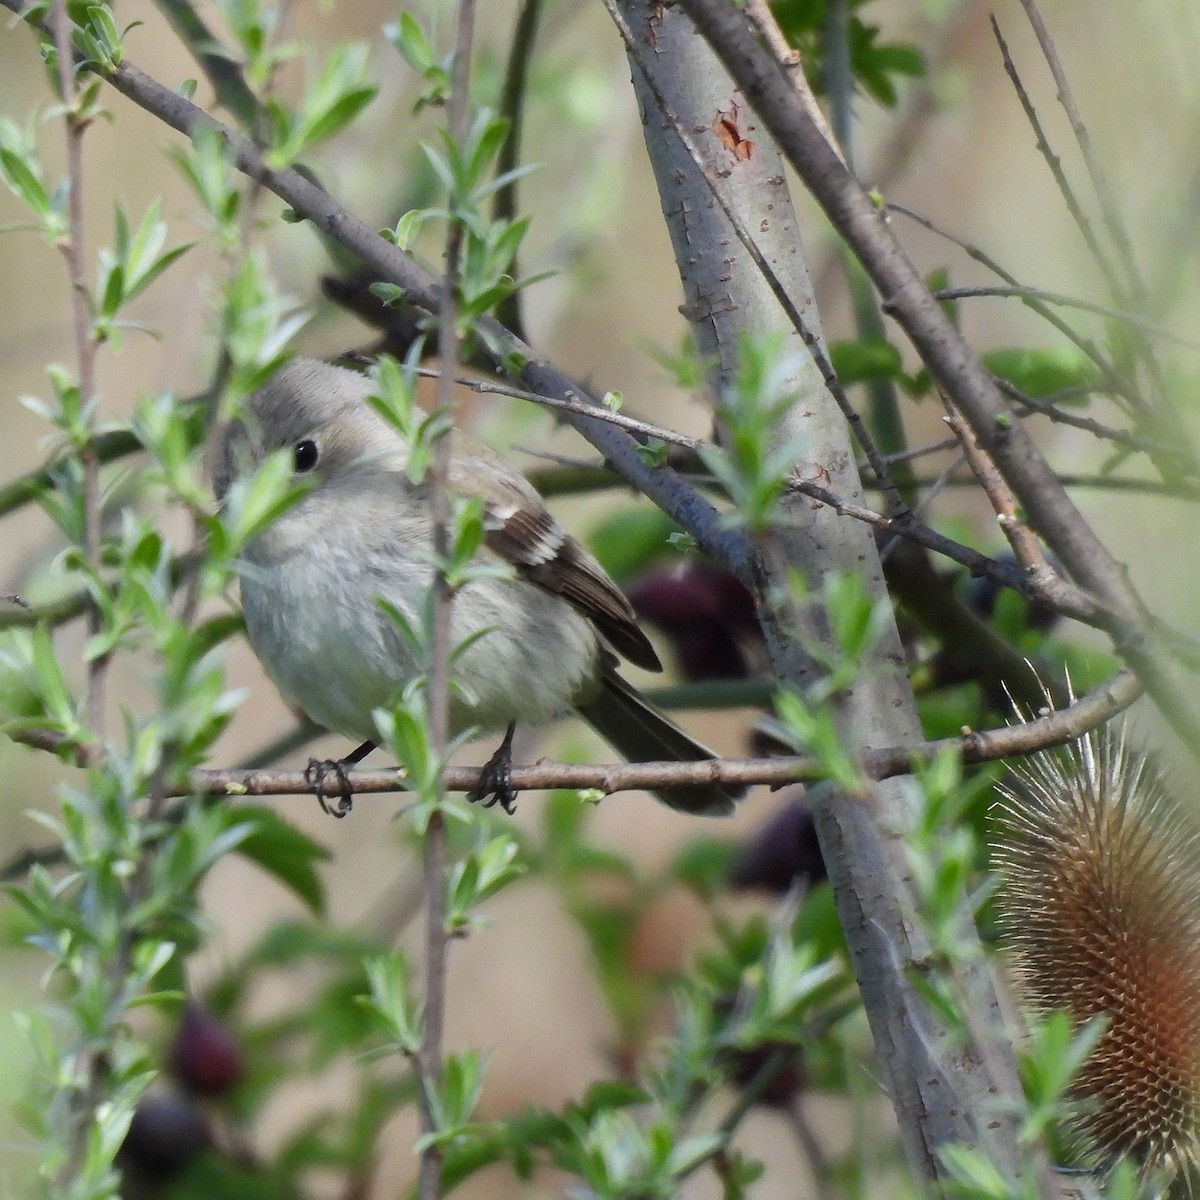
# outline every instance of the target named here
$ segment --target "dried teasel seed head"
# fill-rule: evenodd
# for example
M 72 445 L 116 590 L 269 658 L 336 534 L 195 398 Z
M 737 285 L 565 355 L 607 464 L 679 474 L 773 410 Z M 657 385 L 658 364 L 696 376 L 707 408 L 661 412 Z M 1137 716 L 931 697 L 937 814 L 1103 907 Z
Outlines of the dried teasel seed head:
M 1108 1163 L 1129 1155 L 1147 1171 L 1181 1172 L 1200 1164 L 1200 831 L 1151 758 L 1129 746 L 1123 730 L 1101 729 L 1060 750 L 1036 752 L 1015 769 L 999 810 L 994 861 L 1004 879 L 999 898 L 1001 922 L 1025 1000 L 1037 1011 L 1066 1010 L 1081 1024 L 1103 1013 L 1107 1026 L 1075 1082 L 1078 1094 L 1092 1102 L 1078 1125 L 1088 1144 Z

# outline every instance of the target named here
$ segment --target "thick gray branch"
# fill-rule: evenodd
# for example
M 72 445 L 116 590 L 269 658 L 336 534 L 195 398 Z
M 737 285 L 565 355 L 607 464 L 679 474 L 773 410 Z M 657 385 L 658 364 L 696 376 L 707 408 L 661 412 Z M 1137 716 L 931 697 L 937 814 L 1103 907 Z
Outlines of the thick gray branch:
M 740 338 L 771 329 L 790 331 L 783 351 L 794 365 L 787 383 L 801 398 L 779 422 L 778 439 L 802 447 L 796 473 L 857 504 L 862 492 L 847 423 L 786 309 L 799 310 L 809 338 L 824 341 L 780 157 L 772 140 L 701 37 L 677 8 L 620 0 L 616 6 L 634 34 L 628 41 L 648 146 L 683 282 L 688 314 L 702 350 L 718 356 L 720 388 L 737 370 Z M 1029 1166 L 1015 1150 L 1015 1126 L 997 1112 L 997 1099 L 1020 1095 L 1012 1054 L 1001 1042 L 1002 1023 L 994 988 L 984 968 L 965 896 L 959 923 L 965 949 L 956 986 L 979 1018 L 970 1053 L 952 1052 L 949 1037 L 914 989 L 909 970 L 928 952 L 923 933 L 909 918 L 915 909 L 905 840 L 915 800 L 911 778 L 879 781 L 866 797 L 835 796 L 816 810 L 817 825 L 864 1002 L 910 1161 L 927 1179 L 939 1176 L 938 1148 L 950 1142 L 984 1145 L 1014 1180 Z M 818 670 L 808 651 L 833 649 L 826 615 L 813 603 L 781 603 L 791 571 L 799 569 L 816 593 L 824 576 L 857 573 L 874 599 L 887 601 L 874 535 L 868 527 L 792 492 L 782 497 L 777 531 L 756 547 L 754 585 L 767 641 L 780 681 L 803 694 Z M 852 688 L 839 702 L 839 719 L 846 743 L 865 758 L 874 746 L 920 744 L 921 733 L 898 633 L 890 621 Z M 746 254 L 724 213 L 731 206 L 754 234 L 760 254 Z M 793 301 L 783 307 L 759 267 L 765 259 Z M 706 182 L 679 132 L 684 129 L 708 159 Z M 714 179 L 724 198 L 719 205 L 712 195 Z

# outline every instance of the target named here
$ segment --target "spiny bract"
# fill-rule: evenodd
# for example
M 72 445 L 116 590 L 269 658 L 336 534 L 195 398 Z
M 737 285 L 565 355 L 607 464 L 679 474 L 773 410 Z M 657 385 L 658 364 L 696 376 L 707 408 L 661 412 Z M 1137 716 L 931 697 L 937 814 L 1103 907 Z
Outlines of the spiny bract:
M 1200 832 L 1152 759 L 1130 750 L 1123 733 L 1101 729 L 1060 750 L 1036 752 L 1015 769 L 1012 785 L 1003 786 L 994 861 L 1005 880 L 999 898 L 1001 919 L 1025 1001 L 1040 1012 L 1065 1008 L 1079 1024 L 1104 1013 L 1107 1026 L 1077 1079 L 1076 1091 L 1093 1104 L 1078 1124 L 1105 1162 L 1130 1155 L 1146 1170 L 1183 1171 L 1200 1163 Z

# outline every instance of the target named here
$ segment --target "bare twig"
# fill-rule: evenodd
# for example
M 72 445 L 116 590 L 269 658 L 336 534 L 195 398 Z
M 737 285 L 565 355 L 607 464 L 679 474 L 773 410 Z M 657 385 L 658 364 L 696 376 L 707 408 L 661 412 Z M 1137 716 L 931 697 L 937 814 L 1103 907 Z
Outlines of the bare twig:
M 498 382 L 459 375 L 452 381 L 457 385 L 480 394 L 497 394 L 524 400 L 550 409 L 603 421 L 632 433 L 695 451 L 708 444 L 705 440 L 688 436 L 671 429 L 634 418 L 600 405 L 570 396 L 558 397 L 539 394 Z M 414 372 L 421 376 L 440 379 L 443 373 L 440 368 L 417 367 Z
M 545 0 L 522 0 L 514 25 L 500 101 L 500 111 L 507 123 L 506 133 L 497 158 L 496 175 L 502 177 L 518 168 L 529 70 Z M 499 320 L 519 337 L 525 338 L 522 304 L 523 292 L 515 289 L 501 301 L 496 314 Z M 513 178 L 496 192 L 493 203 L 493 219 L 510 221 L 516 218 L 518 179 Z M 517 278 L 519 274 L 515 260 L 510 272 Z
M 972 430 L 962 421 L 950 401 L 943 397 L 947 412 L 946 422 L 959 438 L 966 459 L 972 471 L 991 503 L 999 524 L 1013 551 L 1018 563 L 1031 578 L 1048 577 L 1056 574 L 1048 563 L 1035 536 L 1021 517 L 1016 499 L 989 455 L 979 444 Z
M 825 1200 L 838 1193 L 833 1189 L 834 1173 L 833 1167 L 819 1139 L 810 1124 L 801 1106 L 799 1098 L 795 1097 L 785 1106 L 783 1111 L 812 1175 L 815 1197 L 819 1200 Z
M 1039 294 L 1021 295 L 1022 303 L 1040 316 L 1078 348 L 1097 366 L 1114 391 L 1124 394 L 1132 390 L 1133 384 L 1122 378 L 1100 348 L 1090 339 L 1080 333 L 1049 306 L 1042 302 Z M 960 248 L 968 257 L 977 262 L 1014 288 L 1021 286 L 1019 280 L 983 250 L 940 227 L 926 217 L 900 204 L 888 203 L 887 210 L 904 216 Z
M 1133 311 L 1042 289 L 1017 285 L 1005 286 L 984 285 L 940 288 L 934 291 L 934 296 L 940 300 L 955 300 L 986 297 L 1036 299 L 1044 303 L 1072 308 L 1119 321 L 1141 332 L 1190 350 L 1200 351 L 1200 342 L 1183 336 Z
M 1115 272 L 1096 235 L 1062 167 L 1061 161 L 1051 146 L 1042 126 L 1040 118 L 1025 88 L 995 16 L 989 15 L 991 26 L 1002 56 L 1003 65 L 1035 136 L 1038 149 L 1046 162 L 1071 216 L 1095 262 L 1103 275 L 1112 295 L 1118 296 L 1124 294 Z
M 1055 83 L 1059 100 L 1067 116 L 1090 179 L 1103 221 L 1127 280 L 1126 289 L 1113 288 L 1114 297 L 1119 301 L 1129 295 L 1135 303 L 1144 305 L 1147 300 L 1147 291 L 1133 251 L 1133 247 L 1114 197 L 1092 151 L 1090 139 L 1054 46 L 1034 0 L 1021 1 Z M 1170 391 L 1162 366 L 1149 346 L 1139 342 L 1135 349 L 1153 383 L 1158 401 L 1156 414 L 1171 436 L 1190 448 L 1191 434 L 1176 418 L 1167 401 Z
M 1006 380 L 996 377 L 996 387 L 1027 412 L 1044 416 L 1057 423 L 1084 430 L 1101 439 L 1154 458 L 1170 459 L 1175 466 L 1194 474 L 1200 469 L 1187 448 L 1172 446 L 1160 440 L 1147 438 L 1118 429 L 1091 418 L 1064 411 L 1057 404 L 1054 395 L 1043 398 L 1031 397 Z
M 1133 252 L 1132 244 L 1121 217 L 1119 207 L 1092 151 L 1090 137 L 1076 104 L 1065 72 L 1034 0 L 1020 0 L 1055 83 L 1058 99 L 1066 114 L 1088 173 L 1104 221 L 1124 267 L 1128 281 L 1127 291 L 1140 298 L 1145 296 L 1146 289 Z
M 988 762 L 1067 743 L 1126 709 L 1141 695 L 1141 686 L 1131 673 L 1123 670 L 1069 706 L 1021 724 L 981 731 L 964 730 L 961 737 L 892 748 L 864 750 L 858 761 L 868 779 L 888 779 L 911 772 L 914 765 L 953 751 L 966 763 Z M 757 784 L 778 787 L 792 782 L 821 779 L 822 768 L 815 758 L 718 758 L 704 762 L 658 762 L 591 764 L 541 762 L 532 767 L 512 767 L 512 786 L 517 791 L 535 791 L 553 787 L 575 787 L 610 794 L 627 791 L 660 790 L 721 782 L 732 786 Z M 302 772 L 241 772 L 234 770 L 193 770 L 187 778 L 186 794 L 202 796 L 297 796 L 313 792 Z M 354 795 L 405 790 L 394 769 L 383 772 L 353 772 Z M 450 767 L 445 774 L 446 791 L 467 792 L 479 784 L 479 767 Z
M 1169 497 L 1192 503 L 1200 503 L 1200 487 L 1154 479 L 1143 479 L 1100 474 L 1078 474 L 1062 473 L 1059 478 L 1066 488 L 1083 488 Z M 977 486 L 974 479 L 958 478 L 947 481 L 949 487 Z M 932 481 L 924 477 L 918 477 L 913 481 L 916 487 L 928 487 Z M 571 491 L 570 479 L 564 490 Z M 548 486 L 548 491 L 553 491 L 553 481 Z M 865 486 L 872 486 L 868 480 Z M 584 488 L 581 480 L 579 487 Z
M 1026 596 L 1048 605 L 1062 615 L 1104 629 L 1112 617 L 1092 596 L 1057 575 L 1051 580 L 1031 580 L 1019 569 L 1006 566 L 983 554 L 950 539 L 911 517 L 891 518 L 868 507 L 849 501 L 814 481 L 793 477 L 788 483 L 792 489 L 834 509 L 842 514 L 914 541 L 966 567 L 973 575 L 987 577 Z
M 961 736 L 905 746 L 863 749 L 858 763 L 866 779 L 880 780 L 910 773 L 915 765 L 928 762 L 942 754 L 955 753 L 968 765 L 1025 754 L 1068 742 L 1123 711 L 1142 694 L 1141 684 L 1124 668 L 1106 682 L 1067 707 L 1020 724 L 981 731 L 964 729 Z M 532 766 L 513 766 L 511 783 L 515 792 L 564 788 L 597 791 L 607 796 L 621 791 L 662 790 L 708 784 L 780 786 L 823 778 L 824 768 L 816 757 L 774 758 L 604 764 L 565 764 L 544 761 Z M 167 784 L 163 795 L 233 797 L 313 794 L 313 783 L 299 770 L 194 769 L 182 779 Z M 355 796 L 408 791 L 401 772 L 393 770 L 351 772 L 350 778 Z M 480 783 L 479 767 L 450 767 L 442 775 L 446 791 L 469 792 Z M 13 732 L 14 741 L 48 750 L 61 749 L 62 739 L 42 731 Z
M 746 0 L 745 8 L 748 16 L 779 63 L 790 78 L 799 101 L 805 108 L 816 125 L 823 130 L 832 148 L 840 154 L 841 148 L 809 84 L 800 53 L 790 46 L 778 24 L 767 0 Z

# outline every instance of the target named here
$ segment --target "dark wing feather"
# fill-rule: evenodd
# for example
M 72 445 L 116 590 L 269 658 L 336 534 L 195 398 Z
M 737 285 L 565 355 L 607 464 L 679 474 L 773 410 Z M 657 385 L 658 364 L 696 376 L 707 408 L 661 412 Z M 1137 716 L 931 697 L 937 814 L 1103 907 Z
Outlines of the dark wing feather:
M 459 458 L 452 473 L 452 486 L 462 492 L 479 495 L 480 469 L 486 469 L 497 486 L 485 498 L 485 544 L 519 571 L 523 577 L 568 601 L 591 620 L 616 651 L 636 665 L 656 672 L 663 668 L 653 648 L 637 624 L 632 605 L 595 558 L 556 521 L 531 485 L 505 465 L 502 480 L 495 480 L 495 463 L 491 460 Z

